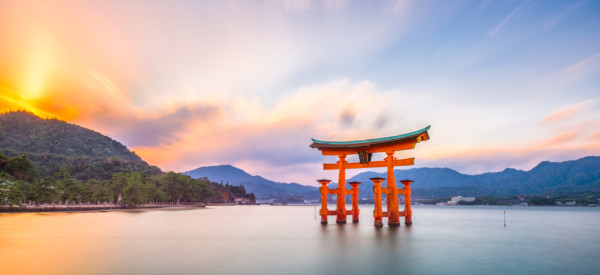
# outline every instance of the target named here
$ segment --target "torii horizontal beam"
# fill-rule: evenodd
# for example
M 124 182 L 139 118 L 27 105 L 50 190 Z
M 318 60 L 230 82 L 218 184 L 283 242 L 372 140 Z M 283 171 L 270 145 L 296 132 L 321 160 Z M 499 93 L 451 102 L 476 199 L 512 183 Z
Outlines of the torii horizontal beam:
M 387 161 L 372 161 L 366 164 L 356 163 L 345 163 L 344 168 L 348 169 L 371 168 L 383 167 L 387 167 Z M 414 158 L 408 158 L 406 159 L 397 159 L 393 160 L 393 166 L 403 166 L 414 165 Z M 339 164 L 337 163 L 323 163 L 323 170 L 339 170 Z

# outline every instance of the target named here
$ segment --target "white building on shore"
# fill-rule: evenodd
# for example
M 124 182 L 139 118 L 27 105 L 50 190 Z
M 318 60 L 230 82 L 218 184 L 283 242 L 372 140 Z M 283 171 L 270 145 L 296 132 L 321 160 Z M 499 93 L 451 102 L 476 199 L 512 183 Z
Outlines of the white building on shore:
M 474 197 L 470 197 L 454 196 L 456 197 L 452 197 L 451 200 L 446 203 L 438 203 L 438 205 L 458 205 L 460 201 L 469 202 L 471 202 L 475 200 L 475 198 Z

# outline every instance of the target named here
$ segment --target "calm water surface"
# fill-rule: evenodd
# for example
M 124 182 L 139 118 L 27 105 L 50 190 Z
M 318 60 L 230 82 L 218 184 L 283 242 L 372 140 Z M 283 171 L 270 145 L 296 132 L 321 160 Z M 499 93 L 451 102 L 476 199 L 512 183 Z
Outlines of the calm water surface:
M 373 227 L 372 206 L 361 206 L 361 224 L 336 225 L 332 216 L 328 226 L 321 226 L 315 215 L 315 206 L 224 206 L 205 209 L 170 211 L 133 211 L 81 213 L 17 214 L 0 214 L 0 273 L 5 274 L 224 274 L 358 274 L 385 273 L 436 274 L 460 273 L 481 274 L 598 274 L 600 270 L 600 208 L 474 207 L 458 207 L 414 206 L 413 227 L 391 228 L 387 226 L 377 229 Z M 503 226 L 503 210 L 507 210 L 507 227 Z

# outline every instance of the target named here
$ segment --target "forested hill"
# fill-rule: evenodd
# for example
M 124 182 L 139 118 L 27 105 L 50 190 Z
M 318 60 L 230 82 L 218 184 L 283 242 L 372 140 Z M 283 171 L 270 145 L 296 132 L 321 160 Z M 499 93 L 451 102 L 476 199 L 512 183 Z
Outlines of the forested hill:
M 149 165 L 125 146 L 117 141 L 92 130 L 80 126 L 55 119 L 43 119 L 31 113 L 23 111 L 17 111 L 0 114 L 0 151 L 8 156 L 25 155 L 36 165 L 36 169 L 41 176 L 50 176 L 64 168 L 68 169 L 72 176 L 81 180 L 86 180 L 91 178 L 102 179 L 109 179 L 113 173 L 141 171 L 155 173 L 160 172 L 158 168 Z
M 130 161 L 139 161 L 142 159 L 127 149 L 127 147 L 117 141 L 92 130 L 84 128 L 80 126 L 55 119 L 42 119 L 31 113 L 23 111 L 5 113 L 0 115 L 0 147 L 4 150 L 11 150 L 19 152 L 36 153 L 44 153 L 71 156 L 104 157 L 116 157 Z

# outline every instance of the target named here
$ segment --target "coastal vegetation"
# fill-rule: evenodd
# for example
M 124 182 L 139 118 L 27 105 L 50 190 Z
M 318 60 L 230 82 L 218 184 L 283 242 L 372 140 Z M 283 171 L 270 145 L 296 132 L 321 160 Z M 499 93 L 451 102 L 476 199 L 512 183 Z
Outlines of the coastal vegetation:
M 235 198 L 244 198 L 252 202 L 256 201 L 253 193 L 247 194 L 243 186 L 225 185 L 204 180 L 197 180 L 185 175 L 174 172 L 151 174 L 141 172 L 121 173 L 115 173 L 109 180 L 91 179 L 84 181 L 74 178 L 69 172 L 69 167 L 65 167 L 52 176 L 38 177 L 33 164 L 28 160 L 26 155 L 9 158 L 0 154 L 0 205 L 20 205 L 26 202 L 36 204 L 66 204 L 83 203 L 87 204 L 116 203 L 128 207 L 134 207 L 141 204 L 170 202 L 176 204 L 184 203 L 235 202 Z

